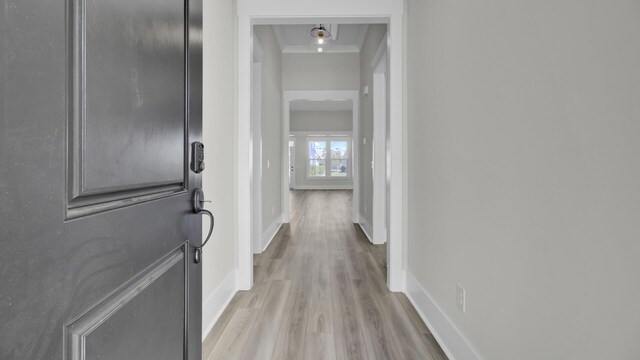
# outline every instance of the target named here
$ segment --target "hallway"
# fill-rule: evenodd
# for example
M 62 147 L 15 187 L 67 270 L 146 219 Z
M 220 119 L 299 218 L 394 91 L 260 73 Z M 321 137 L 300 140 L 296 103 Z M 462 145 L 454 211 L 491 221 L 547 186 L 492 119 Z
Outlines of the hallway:
M 351 191 L 291 191 L 291 224 L 283 226 L 265 252 L 254 257 L 254 285 L 251 291 L 240 291 L 235 296 L 203 343 L 203 359 L 223 359 L 446 359 L 445 355 L 405 295 L 401 293 L 390 293 L 386 286 L 386 247 L 371 245 L 361 230 L 351 222 Z

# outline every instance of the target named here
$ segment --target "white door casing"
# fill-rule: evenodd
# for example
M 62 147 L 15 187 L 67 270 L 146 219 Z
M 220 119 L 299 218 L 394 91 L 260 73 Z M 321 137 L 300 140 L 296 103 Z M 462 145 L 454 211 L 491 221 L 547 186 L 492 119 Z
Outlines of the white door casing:
M 391 291 L 403 291 L 405 287 L 405 268 L 402 251 L 406 239 L 403 226 L 404 207 L 403 196 L 404 177 L 403 160 L 403 141 L 405 125 L 403 115 L 403 70 L 402 57 L 404 0 L 354 0 L 346 2 L 339 0 L 326 0 L 320 3 L 308 0 L 275 0 L 267 2 L 260 0 L 238 0 L 237 7 L 238 12 L 237 93 L 237 167 L 236 171 L 237 179 L 236 199 L 237 203 L 236 244 L 236 263 L 238 272 L 237 285 L 239 290 L 249 290 L 253 285 L 253 270 L 251 244 L 251 185 L 250 176 L 252 167 L 250 154 L 251 126 L 250 108 L 251 104 L 251 81 L 253 24 L 298 24 L 323 23 L 339 21 L 347 23 L 388 23 L 389 97 L 390 130 L 389 134 L 390 152 L 389 169 L 393 175 L 390 181 L 389 193 L 388 286 Z
M 374 244 L 383 244 L 387 241 L 386 237 L 387 233 L 386 214 L 386 126 L 387 110 L 387 83 L 386 78 L 387 68 L 386 35 L 381 42 L 371 65 L 374 69 L 373 78 L 373 175 L 373 203 L 372 216 L 373 238 L 372 240 Z

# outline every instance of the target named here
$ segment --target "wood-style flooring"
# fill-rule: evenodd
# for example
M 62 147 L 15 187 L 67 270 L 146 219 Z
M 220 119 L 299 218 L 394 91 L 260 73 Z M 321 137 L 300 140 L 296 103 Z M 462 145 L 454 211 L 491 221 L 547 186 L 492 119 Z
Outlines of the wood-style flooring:
M 446 359 L 445 355 L 405 295 L 401 293 L 391 293 L 386 286 L 386 249 L 384 245 L 372 245 L 358 226 L 351 222 L 351 191 L 292 191 L 291 212 L 291 223 L 283 226 L 265 252 L 254 257 L 254 285 L 251 291 L 238 291 L 202 345 L 204 360 L 225 359 Z

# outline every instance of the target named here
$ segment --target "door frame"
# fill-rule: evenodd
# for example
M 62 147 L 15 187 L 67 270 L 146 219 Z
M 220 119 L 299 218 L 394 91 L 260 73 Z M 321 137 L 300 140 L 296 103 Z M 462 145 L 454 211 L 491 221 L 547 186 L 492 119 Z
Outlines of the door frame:
M 373 186 L 372 217 L 372 223 L 373 231 L 372 240 L 373 244 L 384 244 L 387 240 L 386 205 L 387 188 L 386 184 L 387 180 L 386 173 L 386 146 L 387 136 L 386 132 L 387 112 L 387 51 L 386 49 L 387 41 L 386 37 L 381 40 L 370 66 L 373 70 L 373 84 L 372 88 L 373 104 L 373 163 L 372 182 Z
M 253 37 L 252 67 L 251 78 L 252 83 L 251 114 L 251 139 L 250 143 L 251 169 L 251 206 L 253 219 L 252 224 L 252 239 L 251 246 L 253 254 L 257 254 L 262 253 L 262 237 L 263 233 L 262 226 L 262 176 L 263 172 L 262 165 L 262 79 L 262 62 L 264 51 L 257 37 Z
M 404 140 L 406 136 L 403 99 L 404 81 L 403 56 L 404 0 L 379 1 L 357 0 L 346 2 L 339 0 L 326 0 L 322 2 L 291 0 L 282 0 L 266 2 L 262 0 L 237 0 L 238 23 L 237 36 L 238 41 L 237 56 L 237 121 L 236 125 L 237 143 L 237 180 L 236 199 L 237 203 L 236 242 L 237 289 L 242 290 L 250 290 L 253 284 L 253 257 L 251 249 L 251 227 L 252 221 L 250 172 L 252 167 L 250 153 L 251 119 L 250 115 L 251 97 L 251 77 L 253 25 L 329 23 L 338 19 L 343 22 L 364 24 L 381 23 L 388 25 L 389 64 L 390 132 L 390 170 L 393 175 L 390 180 L 390 212 L 388 250 L 388 286 L 391 291 L 401 291 L 405 290 L 406 274 L 406 234 L 404 220 L 406 197 L 405 191 Z
M 287 90 L 283 92 L 283 139 L 285 139 L 283 150 L 283 165 L 288 162 L 288 142 L 290 135 L 290 105 L 292 101 L 299 100 L 311 100 L 315 101 L 330 100 L 351 100 L 352 104 L 352 134 L 351 138 L 352 144 L 352 164 L 351 168 L 353 187 L 352 212 L 352 219 L 354 223 L 359 223 L 359 179 L 358 175 L 359 163 L 359 147 L 353 144 L 357 144 L 359 123 L 359 90 Z M 282 197 L 283 223 L 290 223 L 290 198 L 287 173 L 289 168 L 283 166 L 282 189 Z

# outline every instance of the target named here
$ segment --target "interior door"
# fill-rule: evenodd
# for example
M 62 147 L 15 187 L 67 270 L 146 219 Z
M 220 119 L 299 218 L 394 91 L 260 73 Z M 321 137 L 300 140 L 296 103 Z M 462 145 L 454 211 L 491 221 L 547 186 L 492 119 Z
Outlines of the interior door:
M 295 186 L 295 145 L 294 141 L 289 141 L 289 164 L 288 162 L 289 168 L 289 189 L 293 189 Z
M 201 0 L 75 0 L 45 1 L 3 0 L 0 18 L 1 59 L 0 184 L 0 358 L 4 360 L 20 359 L 199 359 L 201 355 L 201 265 L 194 262 L 194 247 L 201 244 L 201 217 L 192 212 L 192 191 L 200 185 L 200 176 L 189 169 L 189 143 L 201 140 Z

